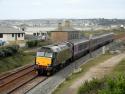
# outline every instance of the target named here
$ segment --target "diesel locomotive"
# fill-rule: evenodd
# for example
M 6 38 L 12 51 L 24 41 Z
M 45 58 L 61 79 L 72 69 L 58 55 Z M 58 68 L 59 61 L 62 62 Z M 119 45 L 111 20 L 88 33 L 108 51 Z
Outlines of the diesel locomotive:
M 39 75 L 43 74 L 50 75 L 52 74 L 61 68 L 70 63 L 74 60 L 75 60 L 83 56 L 91 51 L 92 51 L 107 44 L 108 44 L 114 40 L 114 33 L 107 33 L 109 34 L 105 34 L 93 37 L 90 39 L 82 39 L 72 40 L 67 42 L 55 44 L 45 46 L 41 47 L 41 49 L 36 53 L 35 62 L 35 68 Z

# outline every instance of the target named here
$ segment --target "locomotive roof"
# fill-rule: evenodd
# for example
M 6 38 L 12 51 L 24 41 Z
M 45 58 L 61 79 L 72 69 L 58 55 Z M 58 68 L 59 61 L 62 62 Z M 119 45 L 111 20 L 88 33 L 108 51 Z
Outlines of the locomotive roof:
M 59 52 L 65 49 L 68 49 L 69 48 L 66 43 L 57 43 L 59 44 L 55 44 L 44 46 L 42 47 L 44 48 L 48 48 L 52 50 L 54 52 Z

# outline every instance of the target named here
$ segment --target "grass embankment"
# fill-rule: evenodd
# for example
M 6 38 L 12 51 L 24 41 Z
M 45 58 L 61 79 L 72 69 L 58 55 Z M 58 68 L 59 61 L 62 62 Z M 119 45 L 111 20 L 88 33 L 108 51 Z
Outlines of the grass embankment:
M 26 54 L 22 53 L 19 53 L 15 54 L 15 55 L 3 58 L 0 58 L 0 73 L 8 71 L 22 66 L 27 64 L 35 62 L 34 61 L 34 55 L 33 57 L 34 53 L 24 53 Z
M 125 59 L 123 60 L 115 67 L 114 68 L 109 76 L 108 76 L 104 78 L 99 80 L 100 79 L 93 79 L 92 81 L 88 82 L 87 82 L 79 88 L 78 94 L 125 94 Z
M 124 72 L 125 74 L 125 59 L 123 60 L 113 69 L 112 73 L 115 72 L 116 73 L 120 73 Z
M 86 64 L 82 65 L 81 69 L 82 67 L 82 70 L 78 73 L 73 73 L 73 75 L 67 78 L 66 81 L 61 84 L 53 93 L 54 94 L 63 94 L 64 91 L 74 82 L 78 79 L 79 79 L 79 77 L 83 76 L 85 72 L 91 68 L 93 66 L 105 61 L 106 60 L 112 57 L 114 55 L 108 54 L 103 54 L 105 55 L 98 56 L 98 57 L 87 62 Z

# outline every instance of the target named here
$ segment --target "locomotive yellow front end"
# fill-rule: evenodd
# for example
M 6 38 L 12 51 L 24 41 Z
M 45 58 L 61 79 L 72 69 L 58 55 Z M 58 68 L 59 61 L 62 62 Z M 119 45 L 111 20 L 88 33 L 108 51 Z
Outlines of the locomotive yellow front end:
M 49 75 L 52 69 L 52 57 L 53 53 L 48 51 L 44 51 L 46 50 L 37 52 L 35 60 L 35 68 L 37 71 L 39 75 L 43 74 L 47 73 L 45 74 Z
M 47 67 L 51 64 L 51 60 L 53 59 L 46 57 L 36 57 L 36 66 L 37 64 L 40 68 L 40 66 L 43 67 Z

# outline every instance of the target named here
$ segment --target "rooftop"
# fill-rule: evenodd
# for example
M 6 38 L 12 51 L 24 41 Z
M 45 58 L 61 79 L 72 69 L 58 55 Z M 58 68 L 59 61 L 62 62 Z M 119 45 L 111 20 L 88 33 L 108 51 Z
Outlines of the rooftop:
M 33 32 L 46 31 L 51 31 L 55 29 L 55 27 L 26 27 L 26 31 L 24 32 Z
M 0 33 L 8 34 L 11 33 L 24 33 L 24 32 L 19 30 L 12 27 L 8 27 L 0 26 Z

